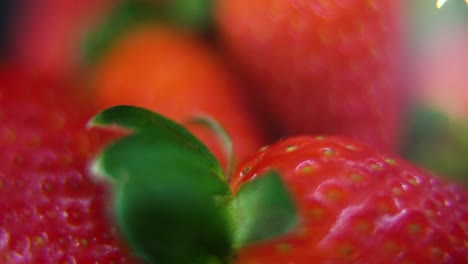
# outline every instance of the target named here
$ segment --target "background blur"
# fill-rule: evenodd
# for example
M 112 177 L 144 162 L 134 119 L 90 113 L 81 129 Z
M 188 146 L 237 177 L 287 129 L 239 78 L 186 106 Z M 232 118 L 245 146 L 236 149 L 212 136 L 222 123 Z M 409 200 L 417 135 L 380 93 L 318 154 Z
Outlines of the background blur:
M 401 155 L 438 173 L 466 181 L 468 177 L 468 6 L 464 0 L 448 0 L 441 9 L 436 7 L 436 0 L 403 0 L 404 10 L 404 37 L 402 41 L 406 51 L 406 57 L 401 68 L 409 87 L 414 91 L 412 108 L 407 117 L 405 137 L 401 144 Z M 72 62 L 80 61 L 82 42 L 84 38 L 102 18 L 114 12 L 112 7 L 116 0 L 1 0 L 0 5 L 0 53 L 2 64 L 18 64 L 44 74 L 66 75 L 76 70 Z

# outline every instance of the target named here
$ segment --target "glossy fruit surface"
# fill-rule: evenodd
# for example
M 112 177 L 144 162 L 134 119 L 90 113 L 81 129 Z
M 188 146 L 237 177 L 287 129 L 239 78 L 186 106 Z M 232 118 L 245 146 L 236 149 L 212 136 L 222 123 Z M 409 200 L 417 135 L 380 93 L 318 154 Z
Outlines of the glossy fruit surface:
M 89 160 L 94 156 L 101 145 L 110 139 L 107 135 L 87 131 L 85 125 L 94 109 L 72 92 L 67 85 L 21 71 L 3 69 L 0 74 L 0 248 L 0 263 L 132 263 L 126 248 L 117 237 L 113 221 L 109 218 L 105 186 L 94 182 L 90 177 L 89 168 Z
M 408 93 L 402 87 L 399 69 L 401 56 L 400 49 L 399 20 L 400 14 L 398 1 L 386 0 L 349 0 L 345 1 L 291 0 L 218 0 L 216 17 L 225 46 L 239 66 L 254 83 L 249 91 L 256 100 L 259 108 L 265 112 L 282 131 L 282 135 L 311 134 L 333 134 L 350 136 L 385 152 L 394 150 L 398 141 L 401 111 L 405 106 L 404 94 Z
M 300 217 L 300 224 L 291 234 L 266 242 L 242 249 L 238 253 L 237 263 L 436 263 L 465 263 L 468 252 L 464 242 L 468 236 L 468 197 L 464 189 L 444 183 L 398 158 L 380 154 L 352 140 L 334 137 L 295 137 L 276 143 L 262 150 L 243 164 L 231 180 L 231 185 L 234 191 L 247 182 L 272 169 L 279 171 L 296 203 Z

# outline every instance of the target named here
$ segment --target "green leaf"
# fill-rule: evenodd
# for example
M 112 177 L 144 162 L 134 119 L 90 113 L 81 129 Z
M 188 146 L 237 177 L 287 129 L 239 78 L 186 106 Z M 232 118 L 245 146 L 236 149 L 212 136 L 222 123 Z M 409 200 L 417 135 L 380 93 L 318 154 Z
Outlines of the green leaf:
M 114 214 L 121 233 L 135 253 L 150 263 L 204 263 L 208 264 L 229 263 L 236 248 L 286 234 L 294 228 L 298 222 L 295 205 L 277 172 L 270 172 L 242 185 L 234 198 L 220 168 L 213 156 L 197 139 L 181 126 L 164 117 L 141 108 L 129 106 L 119 106 L 105 110 L 97 115 L 90 121 L 89 126 L 116 126 L 129 130 L 131 133 L 110 144 L 99 154 L 94 163 L 94 172 L 113 180 Z
M 115 209 L 119 225 L 125 237 L 137 254 L 156 263 L 206 263 L 204 259 L 225 259 L 230 253 L 232 243 L 227 213 L 223 207 L 217 206 L 216 198 L 229 196 L 230 192 L 228 187 L 211 169 L 207 164 L 199 161 L 197 153 L 169 142 L 155 140 L 147 135 L 134 135 L 126 138 L 115 143 L 107 149 L 101 157 L 100 163 L 105 174 L 118 176 L 118 185 L 116 191 L 117 200 Z
M 232 141 L 229 135 L 222 125 L 218 123 L 215 119 L 208 116 L 196 116 L 187 121 L 190 123 L 197 124 L 204 127 L 209 129 L 217 136 L 219 141 L 223 147 L 228 164 L 225 173 L 226 177 L 227 176 L 226 180 L 229 184 L 230 177 L 233 172 L 235 161 L 234 149 Z
M 239 190 L 231 204 L 236 228 L 234 241 L 236 247 L 240 247 L 265 240 L 285 234 L 294 229 L 297 225 L 299 221 L 294 202 L 283 183 L 278 173 L 271 171 L 263 175 L 259 176 L 254 180 L 243 184 Z
M 127 129 L 136 134 L 148 134 L 156 140 L 157 139 L 164 141 L 171 141 L 175 144 L 180 144 L 192 149 L 200 154 L 199 159 L 202 159 L 218 174 L 220 178 L 224 178 L 222 169 L 215 157 L 207 147 L 198 139 L 182 126 L 163 116 L 146 109 L 139 107 L 122 105 L 113 107 L 105 110 L 99 113 L 90 120 L 88 124 L 89 127 L 110 127 L 115 126 Z
M 139 25 L 155 23 L 160 24 L 168 24 L 170 26 L 198 32 L 207 33 L 211 33 L 212 17 L 212 0 L 180 0 L 158 1 L 124 0 L 118 2 L 105 18 L 92 30 L 88 32 L 83 41 L 83 52 L 85 62 L 95 63 L 105 53 L 118 38 Z
M 129 183 L 118 193 L 117 208 L 117 218 L 126 239 L 132 246 L 136 253 L 150 263 L 178 263 L 182 264 L 189 263 L 226 263 L 231 254 L 231 240 L 227 226 L 226 215 L 214 203 L 210 203 L 205 195 L 197 192 L 188 191 L 183 188 L 177 191 L 179 195 L 165 190 L 164 186 L 156 186 L 146 185 L 142 188 Z
M 213 5 L 213 0 L 171 0 L 173 1 L 168 1 L 168 5 L 167 9 L 169 14 L 170 21 L 175 24 L 181 27 L 199 31 L 209 29 L 212 23 L 213 11 L 212 9 Z
M 83 41 L 83 59 L 87 62 L 94 63 L 108 50 L 114 41 L 133 27 L 145 23 L 156 20 L 162 16 L 161 10 L 150 4 L 143 1 L 131 1 L 123 0 L 118 2 L 110 11 L 108 16 L 103 18 L 98 25 L 87 33 Z
M 232 253 L 232 230 L 227 208 L 219 203 L 229 199 L 231 192 L 222 174 L 219 164 L 213 163 L 211 153 L 192 135 L 179 125 L 161 116 L 144 109 L 130 106 L 122 106 L 108 109 L 100 113 L 90 121 L 90 126 L 118 126 L 128 129 L 133 133 L 112 143 L 103 150 L 96 159 L 94 165 L 94 172 L 114 180 L 114 209 L 119 229 L 135 253 L 151 263 L 225 263 Z

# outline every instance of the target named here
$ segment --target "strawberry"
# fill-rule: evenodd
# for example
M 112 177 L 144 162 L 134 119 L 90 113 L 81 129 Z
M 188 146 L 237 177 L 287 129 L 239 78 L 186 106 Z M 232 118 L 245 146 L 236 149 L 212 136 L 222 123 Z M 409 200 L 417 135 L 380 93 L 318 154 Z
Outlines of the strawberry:
M 468 195 L 462 187 L 441 181 L 422 170 L 394 156 L 380 153 L 354 140 L 341 137 L 320 137 L 299 136 L 285 139 L 262 149 L 241 164 L 232 176 L 226 177 L 200 142 L 177 124 L 145 109 L 126 106 L 117 106 L 101 112 L 90 121 L 93 126 L 117 126 L 130 130 L 131 134 L 110 144 L 94 161 L 94 172 L 114 183 L 114 215 L 122 233 L 136 253 L 151 263 L 415 263 L 465 263 L 468 256 L 466 244 L 468 237 Z
M 465 263 L 468 252 L 463 243 L 468 237 L 468 211 L 466 190 L 444 183 L 421 170 L 395 157 L 379 153 L 355 141 L 337 137 L 295 137 L 276 143 L 261 151 L 242 165 L 232 178 L 231 185 L 234 191 L 244 184 L 272 168 L 278 170 L 294 198 L 300 215 L 301 223 L 292 234 L 267 243 L 259 244 L 240 251 L 237 263 L 266 263 L 294 261 L 300 263 Z
M 216 15 L 224 45 L 240 68 L 254 83 L 249 91 L 261 110 L 267 114 L 281 131 L 281 135 L 298 134 L 336 134 L 350 136 L 378 149 L 386 151 L 395 150 L 398 142 L 401 109 L 405 107 L 403 97 L 404 91 L 400 83 L 400 75 L 397 68 L 401 57 L 399 45 L 399 20 L 400 14 L 398 1 L 388 0 L 358 0 L 336 1 L 301 0 L 217 0 Z
M 67 75 L 76 70 L 81 58 L 80 46 L 87 31 L 102 15 L 106 13 L 112 3 L 117 2 L 113 0 L 69 0 L 65 1 L 57 0 L 41 0 L 39 1 L 26 1 L 19 10 L 18 14 L 14 20 L 14 32 L 11 32 L 12 38 L 12 57 L 25 67 L 29 67 L 37 71 L 55 76 L 60 75 Z
M 105 186 L 91 181 L 88 166 L 89 159 L 95 155 L 98 147 L 109 140 L 107 135 L 99 133 L 89 133 L 83 128 L 93 109 L 85 102 L 65 88 L 61 83 L 19 70 L 10 69 L 0 71 L 0 165 L 1 169 L 0 176 L 0 263 L 131 263 L 132 258 L 115 232 L 115 225 L 107 216 Z
M 90 45 L 98 45 L 97 50 L 105 48 L 115 35 L 130 28 L 135 24 L 155 20 L 167 22 L 188 29 L 198 31 L 204 30 L 209 27 L 211 20 L 209 5 L 210 0 L 182 0 L 160 1 L 134 0 L 42 0 L 38 1 L 27 1 L 23 4 L 18 16 L 13 22 L 14 26 L 12 52 L 13 58 L 19 62 L 25 67 L 30 67 L 37 71 L 55 76 L 76 77 L 76 71 L 86 70 L 86 63 L 89 58 L 95 56 L 95 47 L 89 48 L 88 43 L 96 41 Z
M 127 104 L 144 107 L 161 113 L 180 122 L 184 123 L 214 151 L 219 159 L 225 163 L 218 140 L 209 131 L 198 125 L 190 125 L 187 121 L 192 118 L 199 116 L 207 116 L 216 120 L 222 125 L 231 136 L 236 150 L 236 157 L 240 160 L 265 143 L 265 134 L 262 130 L 260 124 L 244 100 L 239 90 L 241 84 L 216 54 L 208 48 L 206 44 L 190 34 L 167 26 L 148 25 L 135 28 L 131 31 L 119 37 L 98 63 L 92 77 L 91 89 L 95 95 L 97 104 L 103 109 L 114 105 Z

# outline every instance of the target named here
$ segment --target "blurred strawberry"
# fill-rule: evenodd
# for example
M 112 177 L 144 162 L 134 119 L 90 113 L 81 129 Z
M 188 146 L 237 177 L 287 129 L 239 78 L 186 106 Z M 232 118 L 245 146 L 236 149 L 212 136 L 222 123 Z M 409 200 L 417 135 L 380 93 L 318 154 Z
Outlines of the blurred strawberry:
M 85 45 L 86 39 L 95 32 L 96 27 L 99 27 L 99 41 L 107 42 L 109 37 L 124 30 L 136 22 L 158 19 L 192 29 L 204 28 L 211 24 L 208 5 L 209 0 L 179 0 L 175 1 L 145 0 L 46 0 L 34 1 L 25 0 L 19 15 L 15 22 L 13 36 L 13 57 L 24 65 L 47 74 L 68 76 L 82 66 L 87 66 L 83 62 L 88 54 Z M 103 31 L 100 24 L 105 23 L 108 16 L 113 24 L 113 18 L 125 18 L 117 22 L 119 26 L 111 25 Z
M 108 135 L 86 131 L 85 124 L 94 110 L 90 105 L 65 88 L 66 84 L 23 71 L 10 69 L 0 69 L 0 238 L 0 263 L 10 264 L 31 263 L 135 263 L 116 232 L 113 220 L 108 217 L 107 198 L 105 194 L 106 187 L 91 180 L 88 163 L 102 144 L 108 141 Z
M 120 37 L 103 56 L 96 66 L 91 87 L 95 94 L 98 105 L 103 108 L 121 104 L 129 104 L 144 107 L 156 111 L 187 125 L 198 136 L 216 153 L 225 166 L 226 161 L 223 157 L 220 146 L 213 134 L 199 125 L 191 125 L 187 123 L 191 118 L 199 116 L 207 116 L 216 120 L 225 128 L 228 134 L 232 137 L 236 158 L 240 161 L 247 155 L 265 143 L 266 138 L 259 121 L 251 111 L 240 92 L 240 83 L 214 51 L 210 50 L 207 45 L 189 33 L 166 26 L 148 25 L 136 28 Z
M 39 1 L 31 0 L 29 1 L 24 1 L 16 19 L 14 22 L 14 28 L 12 44 L 12 53 L 13 58 L 24 66 L 51 75 L 60 75 L 67 74 L 76 69 L 81 57 L 80 48 L 84 37 L 87 31 L 96 20 L 109 9 L 110 4 L 117 0 L 41 0 Z
M 405 106 L 404 93 L 398 68 L 401 60 L 399 26 L 401 14 L 399 2 L 392 0 L 349 0 L 345 1 L 291 0 L 217 0 L 217 19 L 225 44 L 239 65 L 254 82 L 250 92 L 260 106 L 277 124 L 284 134 L 309 133 L 328 134 L 339 134 L 351 136 L 381 150 L 390 151 L 396 149 L 400 131 L 400 115 Z

